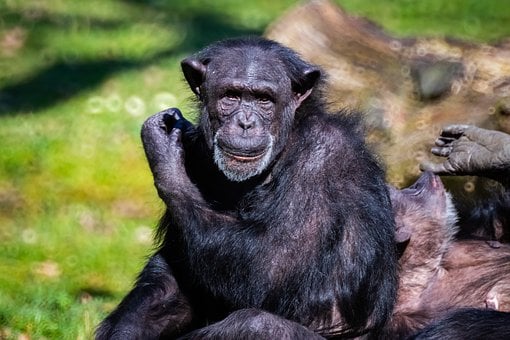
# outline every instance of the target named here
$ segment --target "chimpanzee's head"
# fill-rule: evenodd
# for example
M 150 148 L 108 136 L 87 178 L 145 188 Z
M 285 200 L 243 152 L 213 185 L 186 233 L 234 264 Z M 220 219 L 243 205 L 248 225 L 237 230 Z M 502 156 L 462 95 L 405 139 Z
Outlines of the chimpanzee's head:
M 201 103 L 200 126 L 214 155 L 214 159 L 219 169 L 232 181 L 244 181 L 263 172 L 282 150 L 285 144 L 294 120 L 296 111 L 308 97 L 320 77 L 319 69 L 301 60 L 295 52 L 275 42 L 259 38 L 225 40 L 217 43 L 182 61 L 181 65 L 186 79 Z
M 395 216 L 396 228 L 396 238 L 399 243 L 408 241 L 414 235 L 432 234 L 429 230 L 439 234 L 442 230 L 456 230 L 457 214 L 451 195 L 445 189 L 440 177 L 430 172 L 424 172 L 414 184 L 401 190 L 399 190 L 389 185 L 389 190 Z

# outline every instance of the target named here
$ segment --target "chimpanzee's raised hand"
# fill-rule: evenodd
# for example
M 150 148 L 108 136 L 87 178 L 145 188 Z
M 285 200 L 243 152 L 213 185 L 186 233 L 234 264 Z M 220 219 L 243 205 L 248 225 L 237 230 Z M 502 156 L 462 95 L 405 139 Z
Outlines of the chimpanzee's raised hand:
M 473 175 L 489 177 L 500 180 L 510 172 L 510 135 L 498 131 L 488 130 L 468 125 L 449 125 L 443 129 L 440 136 L 435 142 L 436 146 L 431 149 L 432 154 L 448 158 L 441 164 L 426 163 L 421 165 L 421 170 L 431 171 L 437 174 L 444 175 Z
M 184 150 L 182 142 L 182 135 L 193 129 L 193 125 L 183 117 L 180 111 L 176 108 L 169 108 L 158 113 L 150 117 L 144 122 L 141 133 L 142 140 L 146 156 L 150 167 L 154 177 L 155 183 L 161 198 L 165 201 L 166 191 L 177 185 L 187 178 L 184 163 Z

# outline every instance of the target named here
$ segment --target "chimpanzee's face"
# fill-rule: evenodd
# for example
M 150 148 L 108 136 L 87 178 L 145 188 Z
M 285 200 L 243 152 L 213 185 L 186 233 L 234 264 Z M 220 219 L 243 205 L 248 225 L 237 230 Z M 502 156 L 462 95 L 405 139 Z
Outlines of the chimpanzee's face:
M 321 74 L 319 69 L 301 60 L 297 55 L 274 42 L 258 43 L 252 44 L 233 41 L 224 45 L 188 58 L 181 62 L 183 72 L 190 87 L 201 101 L 200 127 L 211 150 L 218 168 L 231 180 L 240 182 L 261 174 L 284 148 L 294 121 L 295 111 L 311 93 Z
M 292 91 L 291 82 L 284 69 L 275 58 L 262 55 L 245 55 L 233 53 L 223 58 L 218 58 L 208 63 L 203 90 L 204 96 L 203 100 L 206 109 L 213 140 L 214 159 L 218 167 L 231 181 L 242 181 L 262 173 L 280 150 L 275 146 L 280 138 L 286 138 L 287 130 L 292 123 L 297 101 Z
M 408 237 L 414 233 L 420 233 L 416 228 L 424 229 L 424 224 L 437 225 L 454 225 L 456 221 L 457 216 L 451 196 L 445 189 L 441 181 L 440 177 L 430 172 L 424 172 L 414 184 L 404 189 L 400 190 L 390 187 L 390 195 L 395 215 L 397 241 L 400 241 L 398 237 Z

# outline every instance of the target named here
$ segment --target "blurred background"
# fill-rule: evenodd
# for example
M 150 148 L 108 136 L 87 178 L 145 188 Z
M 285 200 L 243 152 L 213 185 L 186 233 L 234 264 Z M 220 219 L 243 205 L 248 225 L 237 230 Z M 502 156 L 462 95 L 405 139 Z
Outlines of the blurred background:
M 166 107 L 177 106 L 191 119 L 195 119 L 189 91 L 180 72 L 180 60 L 211 42 L 222 38 L 253 34 L 261 35 L 276 27 L 274 22 L 293 22 L 291 13 L 304 2 L 263 0 L 245 2 L 230 0 L 175 0 L 0 0 L 0 339 L 90 339 L 97 323 L 111 311 L 130 287 L 152 249 L 152 233 L 163 208 L 154 189 L 139 137 L 140 124 L 150 115 Z M 434 0 L 423 1 L 401 0 L 336 0 L 329 3 L 344 9 L 346 13 L 367 18 L 378 24 L 387 34 L 400 39 L 414 36 L 443 38 L 447 36 L 475 44 L 495 44 L 510 36 L 510 1 Z

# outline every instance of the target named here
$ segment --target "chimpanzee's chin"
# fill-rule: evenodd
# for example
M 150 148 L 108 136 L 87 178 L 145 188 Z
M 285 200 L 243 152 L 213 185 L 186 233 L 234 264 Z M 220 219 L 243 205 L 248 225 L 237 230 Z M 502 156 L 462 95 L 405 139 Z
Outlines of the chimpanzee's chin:
M 274 145 L 272 136 L 268 136 L 268 140 L 265 144 L 259 143 L 249 148 L 243 148 L 235 147 L 230 143 L 226 143 L 215 136 L 213 148 L 214 160 L 219 170 L 231 181 L 238 182 L 242 182 L 261 174 L 268 166 L 273 159 Z
M 269 148 L 262 153 L 250 156 L 244 156 L 231 154 L 222 150 L 222 149 L 215 145 L 214 152 L 214 159 L 216 164 L 222 173 L 230 180 L 236 182 L 241 182 L 254 177 L 262 173 L 267 167 L 270 161 L 272 148 Z

